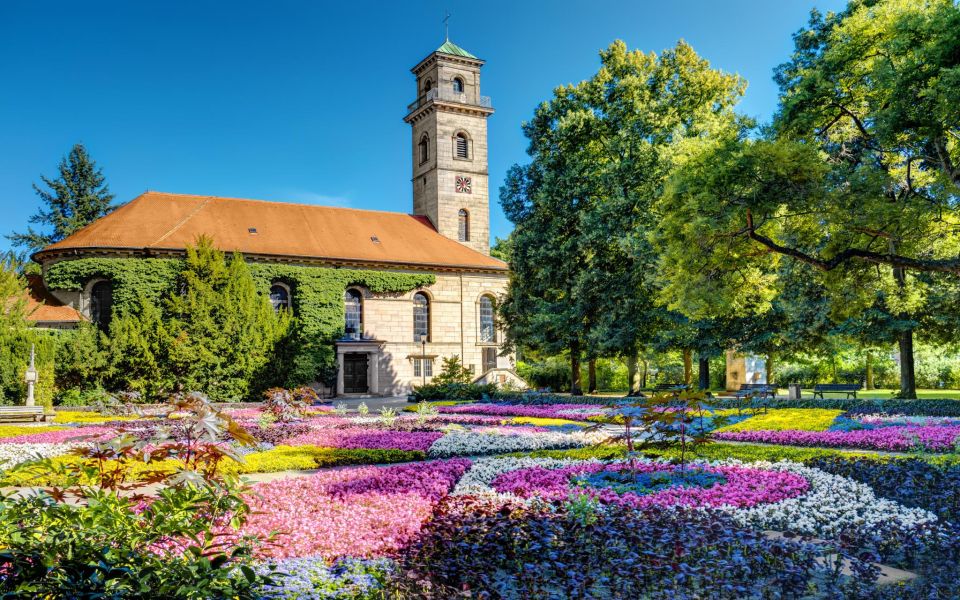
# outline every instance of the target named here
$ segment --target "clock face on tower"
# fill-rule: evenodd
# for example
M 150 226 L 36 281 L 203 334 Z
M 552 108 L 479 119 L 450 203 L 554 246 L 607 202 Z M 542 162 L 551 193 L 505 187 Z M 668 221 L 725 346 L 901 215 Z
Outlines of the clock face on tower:
M 457 193 L 472 193 L 472 184 L 471 177 L 466 176 L 458 175 L 455 181 L 455 188 Z

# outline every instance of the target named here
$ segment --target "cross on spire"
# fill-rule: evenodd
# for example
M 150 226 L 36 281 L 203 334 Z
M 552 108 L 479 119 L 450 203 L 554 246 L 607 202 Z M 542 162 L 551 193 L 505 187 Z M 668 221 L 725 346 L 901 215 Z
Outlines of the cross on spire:
M 449 41 L 449 24 L 448 22 L 451 16 L 448 10 L 442 20 L 445 28 L 445 41 Z

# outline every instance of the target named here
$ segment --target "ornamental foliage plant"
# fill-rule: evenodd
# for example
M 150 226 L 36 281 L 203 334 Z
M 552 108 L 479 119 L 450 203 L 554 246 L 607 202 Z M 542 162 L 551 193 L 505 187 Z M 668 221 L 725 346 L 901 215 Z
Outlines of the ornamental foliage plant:
M 222 442 L 227 434 L 240 444 L 253 441 L 232 419 L 214 409 L 202 395 L 194 393 L 172 398 L 167 411 L 179 413 L 175 431 L 160 430 L 147 441 L 124 434 L 106 441 L 94 441 L 73 450 L 78 460 L 55 467 L 45 460 L 21 468 L 41 475 L 55 468 L 66 484 L 22 496 L 0 496 L 0 591 L 5 597 L 84 598 L 255 598 L 254 589 L 268 582 L 270 577 L 253 572 L 250 551 L 255 540 L 216 532 L 215 525 L 232 532 L 246 520 L 249 510 L 243 495 L 244 490 L 235 479 L 218 475 L 218 464 L 235 456 Z M 173 471 L 158 469 L 133 474 L 137 467 L 173 460 Z M 147 495 L 147 484 L 161 485 L 153 495 Z

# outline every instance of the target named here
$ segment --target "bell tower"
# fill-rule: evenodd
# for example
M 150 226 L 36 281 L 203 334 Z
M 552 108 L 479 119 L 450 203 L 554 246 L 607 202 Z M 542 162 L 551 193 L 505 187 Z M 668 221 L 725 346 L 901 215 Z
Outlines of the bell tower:
M 411 69 L 416 78 L 416 100 L 409 105 L 405 121 L 411 125 L 413 163 L 412 167 L 413 211 L 415 215 L 426 216 L 441 234 L 489 256 L 489 198 L 486 118 L 494 113 L 489 97 L 480 95 L 480 70 L 484 62 L 447 39 L 444 44 Z

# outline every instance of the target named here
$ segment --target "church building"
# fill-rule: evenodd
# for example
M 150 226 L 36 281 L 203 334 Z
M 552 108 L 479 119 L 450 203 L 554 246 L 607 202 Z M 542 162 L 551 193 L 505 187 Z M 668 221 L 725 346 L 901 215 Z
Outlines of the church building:
M 487 118 L 494 113 L 489 97 L 481 96 L 480 77 L 484 62 L 448 40 L 411 69 L 416 81 L 415 101 L 408 105 L 404 119 L 411 127 L 413 214 L 408 214 L 267 201 L 153 192 L 145 192 L 106 216 L 34 255 L 46 275 L 53 264 L 85 258 L 167 258 L 183 256 L 186 247 L 205 234 L 223 251 L 241 253 L 248 262 L 434 275 L 435 283 L 399 294 L 378 294 L 361 285 L 348 285 L 343 291 L 344 313 L 343 336 L 335 342 L 338 371 L 333 392 L 341 396 L 401 395 L 438 374 L 442 359 L 457 354 L 479 382 L 523 384 L 514 374 L 512 355 L 501 355 L 502 333 L 496 319 L 496 306 L 507 285 L 507 264 L 490 256 Z M 61 304 L 67 312 L 106 327 L 111 317 L 115 282 L 93 275 L 77 289 L 43 289 L 47 304 Z M 298 309 L 297 288 L 279 279 L 271 283 L 270 298 L 276 308 Z

